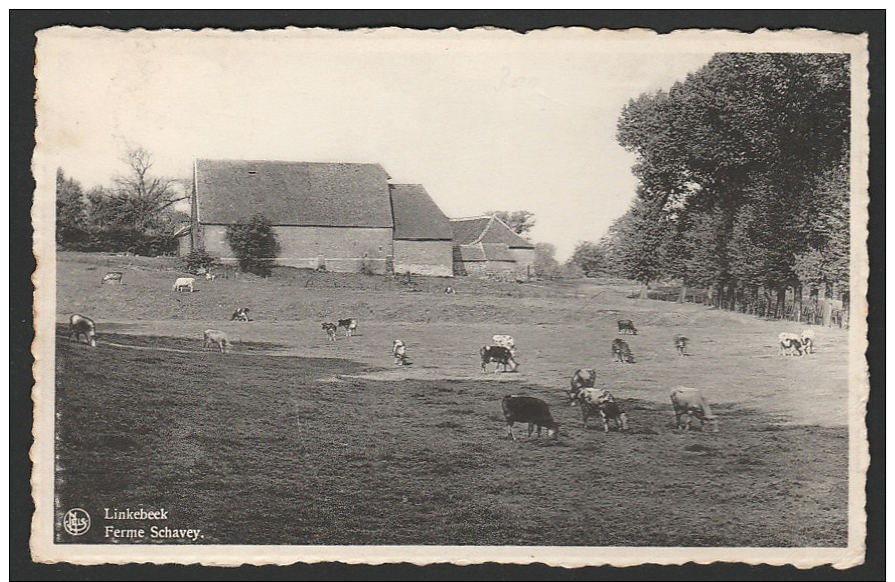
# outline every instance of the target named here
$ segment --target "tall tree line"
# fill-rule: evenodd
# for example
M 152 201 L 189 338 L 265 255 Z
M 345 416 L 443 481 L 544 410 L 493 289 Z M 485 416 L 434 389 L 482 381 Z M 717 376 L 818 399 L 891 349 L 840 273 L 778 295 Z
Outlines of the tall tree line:
M 685 286 L 707 287 L 732 306 L 738 297 L 773 296 L 778 306 L 787 287 L 811 286 L 830 296 L 847 290 L 849 272 L 849 163 L 850 121 L 849 56 L 836 54 L 726 53 L 715 55 L 708 64 L 668 90 L 644 94 L 630 101 L 621 113 L 617 128 L 618 143 L 638 157 L 633 170 L 639 181 L 636 198 L 627 213 L 616 221 L 598 248 L 600 256 L 623 275 L 645 284 L 661 279 L 677 280 Z

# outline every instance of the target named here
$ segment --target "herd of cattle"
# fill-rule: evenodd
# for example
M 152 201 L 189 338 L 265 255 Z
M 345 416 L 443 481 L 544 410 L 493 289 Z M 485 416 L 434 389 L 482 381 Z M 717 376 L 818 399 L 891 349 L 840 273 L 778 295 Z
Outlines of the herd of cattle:
M 618 432 L 628 431 L 628 418 L 621 405 L 608 390 L 595 387 L 597 376 L 595 369 L 579 369 L 571 376 L 570 389 L 566 391 L 569 405 L 580 408 L 584 427 L 588 427 L 588 418 L 600 418 L 604 432 L 610 432 L 610 423 Z M 560 425 L 554 419 L 545 401 L 535 397 L 520 395 L 506 395 L 501 402 L 508 436 L 516 440 L 514 426 L 516 422 L 527 423 L 529 439 L 536 428 L 539 438 L 543 427 L 549 437 L 558 438 Z M 699 421 L 703 431 L 718 432 L 718 422 L 700 389 L 676 386 L 670 394 L 677 429 L 689 430 L 694 418 Z M 495 363 L 495 374 L 502 365 L 504 372 L 517 370 L 515 338 L 508 335 L 493 335 L 491 344 L 480 348 L 481 368 L 484 373 L 488 364 Z M 815 334 L 813 330 L 807 329 L 800 334 L 784 332 L 778 335 L 780 355 L 804 355 L 814 353 Z M 72 340 L 80 343 L 82 338 L 91 346 L 96 347 L 96 323 L 91 319 L 79 314 L 70 316 L 69 331 Z M 358 329 L 357 319 L 344 317 L 335 323 L 325 322 L 320 325 L 330 341 L 335 341 L 338 329 L 344 329 L 347 337 L 351 337 Z M 221 353 L 229 352 L 230 342 L 223 330 L 207 329 L 203 333 L 203 349 L 216 346 Z M 631 364 L 635 362 L 633 352 L 625 340 L 616 337 L 610 347 L 616 362 Z M 397 338 L 391 347 L 395 365 L 407 365 L 407 345 Z M 194 291 L 195 277 L 180 277 L 173 283 L 173 292 Z M 630 319 L 617 320 L 618 334 L 638 335 L 638 330 Z M 244 307 L 235 309 L 230 321 L 250 322 L 249 309 Z M 674 346 L 679 355 L 684 356 L 689 339 L 681 335 L 674 335 Z M 101 283 L 121 283 L 121 272 L 107 272 Z M 208 273 L 206 279 L 213 280 L 214 275 Z

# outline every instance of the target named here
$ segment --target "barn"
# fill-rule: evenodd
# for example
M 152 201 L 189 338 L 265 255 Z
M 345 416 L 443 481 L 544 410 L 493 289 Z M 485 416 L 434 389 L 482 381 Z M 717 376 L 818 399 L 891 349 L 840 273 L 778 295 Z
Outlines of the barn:
M 495 216 L 479 216 L 450 220 L 453 236 L 453 244 L 454 274 L 459 275 L 510 277 L 530 276 L 533 263 L 535 245 L 521 237 L 502 221 Z
M 423 186 L 415 184 L 398 184 L 390 186 L 394 223 L 394 272 L 448 277 L 453 276 L 452 231 L 450 222 L 426 191 Z
M 281 249 L 275 260 L 278 265 L 343 272 L 389 273 L 395 264 L 414 273 L 450 275 L 452 261 L 442 250 L 449 245 L 450 233 L 440 221 L 444 216 L 421 186 L 391 185 L 386 171 L 378 164 L 227 160 L 199 159 L 194 165 L 190 236 L 187 244 L 181 244 L 181 253 L 200 248 L 225 263 L 237 260 L 225 239 L 227 228 L 260 213 L 271 221 Z

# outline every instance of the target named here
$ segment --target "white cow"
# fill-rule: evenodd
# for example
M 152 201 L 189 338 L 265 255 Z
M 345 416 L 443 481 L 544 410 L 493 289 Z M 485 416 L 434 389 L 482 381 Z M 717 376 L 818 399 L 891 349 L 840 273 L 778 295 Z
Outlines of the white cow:
M 194 290 L 195 278 L 191 277 L 180 277 L 182 278 L 177 278 L 173 285 L 173 291 L 178 292 L 184 289 L 188 289 L 191 294 Z
M 693 417 L 698 418 L 704 431 L 706 423 L 708 423 L 710 432 L 719 432 L 718 423 L 708 403 L 699 389 L 683 387 L 677 387 L 671 391 L 671 396 L 677 427 L 684 430 L 689 430 Z M 686 415 L 686 421 L 682 423 L 682 418 Z
M 806 354 L 810 353 L 814 353 L 815 333 L 813 329 L 804 329 L 801 334 L 800 339 L 804 353 Z
M 223 353 L 227 350 L 229 343 L 228 339 L 225 333 L 219 330 L 211 329 L 204 330 L 204 339 L 203 348 L 207 348 L 216 343 L 221 353 Z

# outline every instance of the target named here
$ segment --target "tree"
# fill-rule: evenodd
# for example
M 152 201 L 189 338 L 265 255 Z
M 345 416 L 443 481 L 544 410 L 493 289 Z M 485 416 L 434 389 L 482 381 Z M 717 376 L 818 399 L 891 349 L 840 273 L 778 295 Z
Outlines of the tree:
M 586 277 L 595 277 L 600 275 L 609 273 L 611 270 L 605 241 L 600 243 L 596 243 L 589 241 L 580 241 L 576 246 L 568 263 L 578 266 Z
M 124 160 L 131 171 L 126 175 L 117 177 L 113 180 L 114 186 L 111 194 L 120 200 L 121 220 L 132 225 L 135 231 L 145 232 L 158 226 L 166 210 L 178 201 L 186 199 L 186 196 L 178 194 L 176 186 L 177 180 L 150 175 L 154 162 L 150 153 L 141 147 L 127 150 Z
M 492 211 L 486 212 L 486 215 L 496 217 L 507 225 L 516 233 L 521 235 L 529 232 L 536 224 L 533 213 L 523 210 L 517 211 Z
M 248 219 L 235 224 L 228 225 L 225 235 L 226 241 L 239 261 L 240 269 L 245 272 L 249 272 L 266 277 L 270 275 L 273 260 L 279 253 L 280 247 L 270 221 L 259 213 Z
M 59 167 L 56 178 L 56 241 L 64 248 L 71 248 L 85 243 L 89 240 L 88 225 L 87 201 L 80 183 L 75 180 L 67 178 L 63 170 Z
M 555 258 L 556 248 L 552 243 L 540 242 L 535 244 L 533 268 L 536 276 L 544 278 L 556 278 L 560 276 L 561 269 L 559 263 Z

